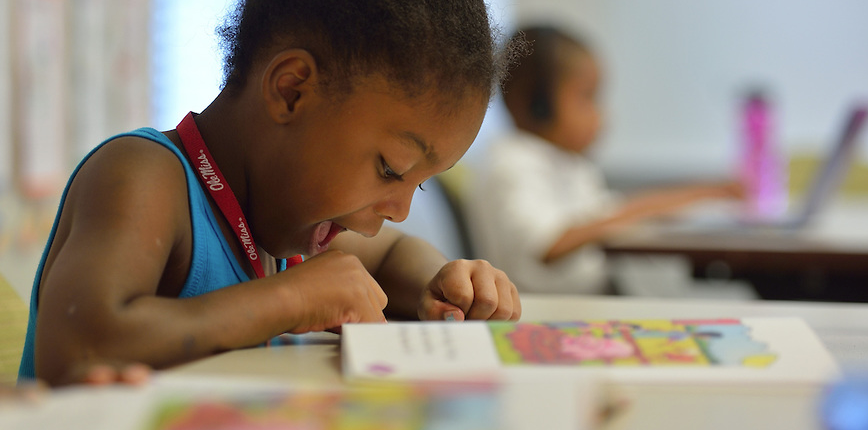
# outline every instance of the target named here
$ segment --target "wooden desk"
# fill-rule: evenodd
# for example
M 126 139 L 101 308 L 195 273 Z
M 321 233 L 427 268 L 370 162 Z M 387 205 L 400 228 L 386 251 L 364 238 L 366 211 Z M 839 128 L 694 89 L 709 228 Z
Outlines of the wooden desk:
M 703 387 L 692 385 L 620 385 L 608 388 L 628 400 L 630 406 L 606 425 L 606 429 L 707 429 L 760 428 L 819 429 L 818 406 L 823 386 L 800 384 Z M 852 363 L 868 363 L 868 305 L 776 302 L 722 303 L 691 300 L 656 300 L 614 297 L 590 297 L 528 294 L 523 296 L 523 320 L 617 319 L 624 318 L 692 318 L 770 316 L 801 316 L 812 326 L 837 360 L 847 368 Z M 317 333 L 298 337 L 296 345 L 233 351 L 175 368 L 169 372 L 184 375 L 225 375 L 266 378 L 272 381 L 334 385 L 341 385 L 339 336 L 328 333 Z
M 800 231 L 778 231 L 770 229 L 745 230 L 706 228 L 699 226 L 684 227 L 677 222 L 644 224 L 607 242 L 605 248 L 608 255 L 651 254 L 677 254 L 689 258 L 694 278 L 742 279 L 748 281 L 762 298 L 773 300 L 797 300 L 851 302 L 868 302 L 868 201 L 842 201 L 835 204 L 830 211 L 821 213 L 815 223 Z

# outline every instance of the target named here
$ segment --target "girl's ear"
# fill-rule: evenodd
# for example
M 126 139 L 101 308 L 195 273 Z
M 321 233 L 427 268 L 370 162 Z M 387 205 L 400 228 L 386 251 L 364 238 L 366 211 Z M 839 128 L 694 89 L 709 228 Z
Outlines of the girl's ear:
M 291 49 L 276 54 L 267 67 L 263 76 L 261 89 L 267 112 L 273 121 L 283 124 L 291 121 L 300 106 L 304 105 L 313 94 L 314 86 L 317 76 L 317 68 L 313 57 L 308 51 L 300 49 Z

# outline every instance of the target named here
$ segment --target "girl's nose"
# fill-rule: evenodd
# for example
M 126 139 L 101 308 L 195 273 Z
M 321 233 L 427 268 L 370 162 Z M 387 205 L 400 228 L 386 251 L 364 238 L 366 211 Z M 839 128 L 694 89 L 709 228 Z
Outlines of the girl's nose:
M 408 217 L 412 199 L 415 191 L 415 187 L 408 192 L 402 192 L 391 195 L 377 204 L 374 209 L 377 214 L 383 218 L 396 223 L 403 222 Z

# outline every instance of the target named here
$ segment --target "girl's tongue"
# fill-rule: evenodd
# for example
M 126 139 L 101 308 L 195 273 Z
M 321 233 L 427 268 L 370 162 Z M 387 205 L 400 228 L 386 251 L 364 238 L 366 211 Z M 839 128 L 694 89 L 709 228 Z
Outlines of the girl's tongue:
M 330 243 L 339 232 L 343 231 L 343 227 L 331 221 L 324 221 L 315 226 L 310 245 L 309 256 L 313 256 L 326 251 Z

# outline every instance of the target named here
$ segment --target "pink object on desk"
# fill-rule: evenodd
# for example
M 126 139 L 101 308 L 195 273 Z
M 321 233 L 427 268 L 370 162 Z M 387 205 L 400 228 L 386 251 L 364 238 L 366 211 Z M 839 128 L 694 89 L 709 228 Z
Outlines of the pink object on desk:
M 750 219 L 764 219 L 779 217 L 787 209 L 787 194 L 785 173 L 782 159 L 778 152 L 774 121 L 771 104 L 762 93 L 756 92 L 750 94 L 744 105 L 742 114 L 743 128 L 743 144 L 740 171 L 741 179 L 746 189 L 745 214 Z

